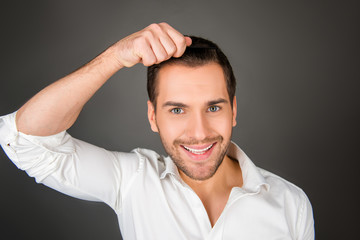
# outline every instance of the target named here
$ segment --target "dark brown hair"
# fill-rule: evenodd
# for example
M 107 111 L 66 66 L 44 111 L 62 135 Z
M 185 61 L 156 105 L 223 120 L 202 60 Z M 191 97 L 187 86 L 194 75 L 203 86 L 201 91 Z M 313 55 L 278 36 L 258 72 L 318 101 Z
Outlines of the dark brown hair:
M 156 80 L 160 69 L 166 65 L 174 64 L 178 64 L 183 65 L 190 67 L 195 67 L 202 66 L 209 63 L 217 63 L 222 67 L 226 81 L 229 98 L 232 105 L 235 94 L 236 86 L 236 80 L 234 76 L 232 68 L 226 56 L 225 55 L 216 44 L 208 40 L 198 37 L 190 36 L 192 40 L 191 46 L 187 47 L 184 53 L 181 57 L 177 58 L 171 58 L 168 60 L 148 67 L 147 72 L 147 88 L 149 99 L 152 103 L 156 110 L 156 99 L 158 95 L 156 88 Z

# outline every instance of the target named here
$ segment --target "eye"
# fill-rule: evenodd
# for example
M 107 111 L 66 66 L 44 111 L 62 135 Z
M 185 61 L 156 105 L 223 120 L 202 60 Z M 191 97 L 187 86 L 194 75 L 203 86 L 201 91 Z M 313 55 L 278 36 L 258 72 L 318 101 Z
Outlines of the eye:
M 180 114 L 184 112 L 183 109 L 179 108 L 175 108 L 171 109 L 171 112 L 175 114 Z
M 210 106 L 208 109 L 208 111 L 212 112 L 216 112 L 220 110 L 220 107 L 218 106 Z

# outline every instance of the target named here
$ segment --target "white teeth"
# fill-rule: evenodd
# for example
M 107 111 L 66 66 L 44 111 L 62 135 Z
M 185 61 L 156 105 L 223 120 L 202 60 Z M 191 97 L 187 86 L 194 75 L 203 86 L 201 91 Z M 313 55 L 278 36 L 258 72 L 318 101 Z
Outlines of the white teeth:
M 194 149 L 184 146 L 183 147 L 187 150 L 192 153 L 197 154 L 199 155 L 204 153 L 208 150 L 214 145 L 212 143 L 211 145 L 203 149 Z

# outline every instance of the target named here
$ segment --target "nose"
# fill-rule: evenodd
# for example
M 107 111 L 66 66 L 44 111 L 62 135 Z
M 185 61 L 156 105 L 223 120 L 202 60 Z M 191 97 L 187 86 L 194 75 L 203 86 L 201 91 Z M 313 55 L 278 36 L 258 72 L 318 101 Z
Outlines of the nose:
M 195 113 L 188 119 L 187 130 L 187 134 L 189 138 L 194 140 L 197 141 L 201 141 L 205 139 L 210 136 L 210 127 L 209 122 L 205 115 L 202 113 Z

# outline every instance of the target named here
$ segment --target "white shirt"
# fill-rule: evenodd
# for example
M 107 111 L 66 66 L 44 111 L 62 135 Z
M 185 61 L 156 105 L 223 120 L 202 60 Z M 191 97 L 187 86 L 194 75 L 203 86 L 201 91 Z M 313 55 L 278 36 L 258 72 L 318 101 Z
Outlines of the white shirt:
M 201 201 L 194 191 L 182 180 L 175 165 L 170 158 L 161 156 L 153 151 L 139 148 L 129 153 L 116 152 L 103 149 L 73 138 L 66 132 L 46 137 L 29 136 L 17 131 L 15 123 L 15 113 L 0 118 L 0 142 L 5 152 L 18 168 L 24 170 L 37 181 L 68 195 L 87 200 L 102 201 L 109 205 L 117 214 L 122 235 L 124 239 L 188 240 L 214 240 L 227 239 L 257 240 L 288 239 L 307 240 L 314 239 L 314 225 L 311 205 L 305 193 L 299 188 L 285 180 L 269 172 L 255 166 L 239 147 L 232 143 L 229 150 L 228 155 L 234 159 L 238 160 L 243 173 L 243 187 L 234 187 L 223 211 L 216 223 L 212 228 L 206 211 Z

